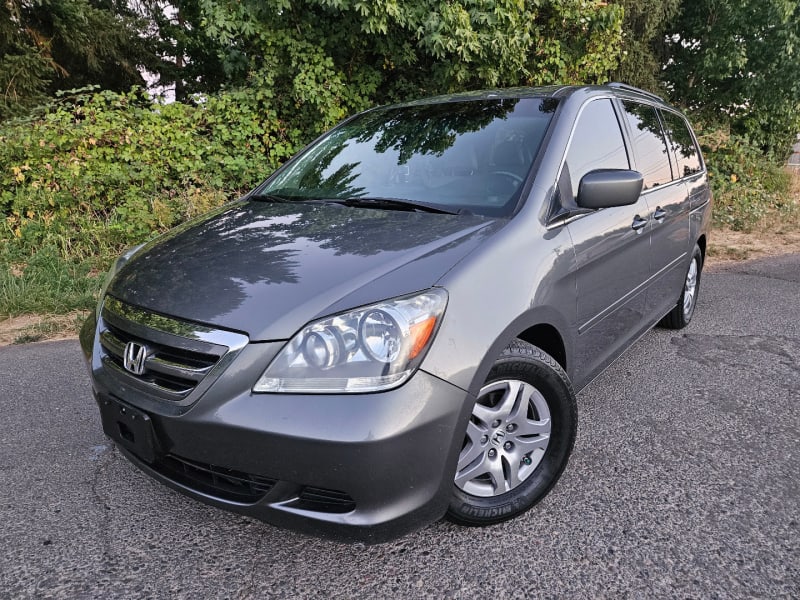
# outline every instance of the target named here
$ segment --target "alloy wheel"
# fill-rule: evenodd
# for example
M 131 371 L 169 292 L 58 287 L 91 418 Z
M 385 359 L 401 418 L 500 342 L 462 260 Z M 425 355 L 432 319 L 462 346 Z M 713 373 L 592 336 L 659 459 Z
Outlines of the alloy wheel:
M 467 494 L 483 497 L 499 496 L 514 489 L 531 476 L 543 458 L 550 440 L 552 426 L 549 407 L 545 398 L 537 388 L 530 384 L 519 380 L 510 379 L 492 382 L 481 389 L 467 428 L 464 444 L 459 457 L 455 481 L 456 486 Z
M 694 306 L 697 286 L 698 266 L 697 258 L 693 257 L 688 270 L 684 287 L 683 308 L 684 316 L 688 318 L 692 314 Z

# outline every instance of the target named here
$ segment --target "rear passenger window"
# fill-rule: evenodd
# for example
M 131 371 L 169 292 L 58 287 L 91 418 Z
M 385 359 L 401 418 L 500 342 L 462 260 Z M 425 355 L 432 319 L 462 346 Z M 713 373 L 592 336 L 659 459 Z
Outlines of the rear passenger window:
M 677 162 L 677 169 L 676 178 L 686 177 L 692 175 L 701 171 L 701 166 L 700 155 L 694 140 L 686 123 L 683 118 L 676 114 L 668 111 L 660 111 L 669 137 L 671 142 L 673 152 Z
M 658 116 L 654 107 L 624 100 L 623 105 L 632 136 L 633 152 L 637 170 L 642 173 L 644 180 L 644 189 L 649 189 L 672 181 L 672 176 L 669 158 L 669 153 Z
M 571 180 L 573 197 L 577 195 L 580 179 L 589 172 L 598 169 L 630 169 L 629 163 L 619 123 L 610 100 L 604 99 L 591 102 L 584 108 L 577 121 L 566 159 L 566 166 Z

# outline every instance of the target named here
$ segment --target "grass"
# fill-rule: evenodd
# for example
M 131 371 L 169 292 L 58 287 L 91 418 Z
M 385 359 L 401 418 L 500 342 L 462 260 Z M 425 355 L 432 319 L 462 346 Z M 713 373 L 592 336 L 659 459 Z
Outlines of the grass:
M 82 261 L 70 261 L 63 259 L 53 248 L 42 248 L 26 261 L 15 260 L 8 252 L 0 254 L 0 263 L 7 266 L 0 271 L 0 318 L 6 318 L 29 313 L 42 314 L 64 314 L 78 310 L 87 310 L 93 307 L 102 282 L 103 276 L 97 265 L 97 259 L 89 259 Z
M 746 260 L 752 255 L 752 251 L 750 249 L 732 245 L 715 243 L 713 236 L 712 241 L 709 247 L 708 254 L 711 257 L 726 260 Z

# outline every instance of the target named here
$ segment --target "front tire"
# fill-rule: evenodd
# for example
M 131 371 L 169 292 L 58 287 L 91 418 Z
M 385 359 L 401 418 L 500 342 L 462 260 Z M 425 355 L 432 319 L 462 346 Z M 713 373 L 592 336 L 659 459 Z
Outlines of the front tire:
M 473 408 L 458 463 L 451 500 L 447 515 L 450 520 L 466 525 L 483 526 L 505 521 L 527 511 L 547 494 L 562 474 L 573 446 L 577 427 L 577 411 L 574 391 L 565 372 L 553 358 L 540 349 L 520 340 L 515 340 L 503 352 L 492 368 Z

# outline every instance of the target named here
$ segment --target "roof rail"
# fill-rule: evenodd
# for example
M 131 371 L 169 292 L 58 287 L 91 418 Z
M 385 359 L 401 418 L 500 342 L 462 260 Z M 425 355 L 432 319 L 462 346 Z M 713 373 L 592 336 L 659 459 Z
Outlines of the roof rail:
M 609 82 L 605 85 L 622 90 L 633 92 L 647 96 L 660 101 L 664 103 L 664 99 L 654 93 L 620 82 Z

